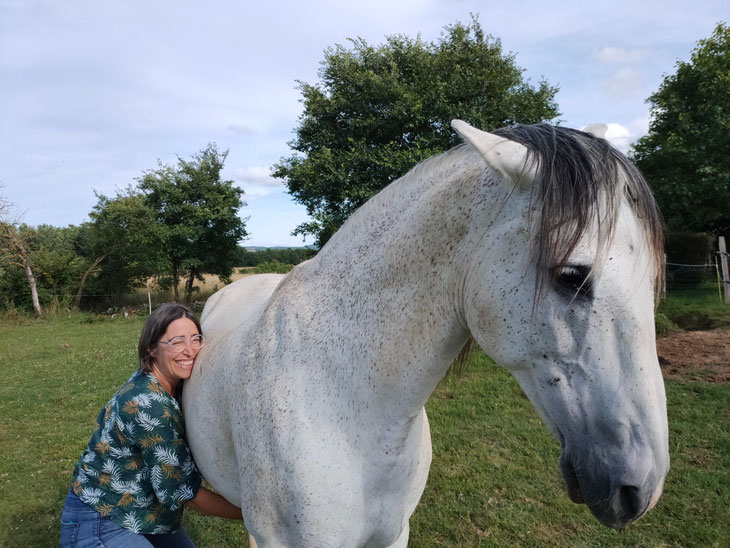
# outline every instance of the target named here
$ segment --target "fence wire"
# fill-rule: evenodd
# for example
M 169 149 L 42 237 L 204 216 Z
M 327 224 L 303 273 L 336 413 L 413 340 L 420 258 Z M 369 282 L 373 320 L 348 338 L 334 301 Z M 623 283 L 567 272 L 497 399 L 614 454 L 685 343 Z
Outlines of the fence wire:
M 718 265 L 713 263 L 699 264 L 683 264 L 666 262 L 666 289 L 667 293 L 677 292 L 699 294 L 715 295 L 722 300 L 722 276 Z

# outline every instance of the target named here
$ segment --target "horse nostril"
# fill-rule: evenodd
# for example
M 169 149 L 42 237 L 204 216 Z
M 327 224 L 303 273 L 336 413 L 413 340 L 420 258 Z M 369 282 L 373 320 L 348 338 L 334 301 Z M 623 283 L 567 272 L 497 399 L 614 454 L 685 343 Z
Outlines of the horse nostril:
M 645 506 L 643 499 L 640 492 L 639 488 L 632 486 L 624 486 L 620 488 L 619 497 L 620 507 L 625 516 L 633 519 L 638 518 L 643 511 Z

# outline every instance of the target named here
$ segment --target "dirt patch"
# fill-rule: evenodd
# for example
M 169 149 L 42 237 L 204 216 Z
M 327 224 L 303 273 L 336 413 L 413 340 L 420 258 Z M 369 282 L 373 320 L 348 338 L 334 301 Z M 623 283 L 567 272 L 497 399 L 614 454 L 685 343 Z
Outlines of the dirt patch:
M 730 382 L 730 329 L 717 329 L 709 331 L 690 331 L 673 334 L 669 336 L 657 339 L 656 345 L 662 371 L 665 377 L 679 378 L 712 382 Z

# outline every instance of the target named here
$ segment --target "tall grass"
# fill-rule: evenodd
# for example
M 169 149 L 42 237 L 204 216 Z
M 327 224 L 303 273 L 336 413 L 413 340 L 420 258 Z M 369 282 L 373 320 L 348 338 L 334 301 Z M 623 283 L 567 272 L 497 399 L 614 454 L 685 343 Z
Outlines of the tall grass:
M 678 327 L 685 330 L 705 330 L 730 327 L 730 304 L 726 304 L 717 294 L 709 293 L 699 294 L 693 290 L 669 292 L 666 298 L 660 303 L 657 312 L 665 317 Z
M 659 506 L 622 534 L 599 525 L 584 506 L 573 505 L 564 493 L 556 466 L 559 449 L 512 378 L 481 353 L 474 354 L 463 377 L 451 377 L 438 388 L 428 404 L 434 447 L 433 463 L 426 491 L 411 521 L 411 546 L 728 546 L 730 531 L 730 386 L 667 380 L 672 468 Z M 4 380 L 0 386 L 0 546 L 57 546 L 60 514 L 74 463 L 89 439 L 97 412 L 136 366 L 135 347 L 144 318 L 106 318 L 77 314 L 60 314 L 52 319 L 21 319 L 0 324 L 0 353 Z M 184 524 L 199 547 L 246 545 L 244 530 L 239 523 L 200 516 L 188 510 Z

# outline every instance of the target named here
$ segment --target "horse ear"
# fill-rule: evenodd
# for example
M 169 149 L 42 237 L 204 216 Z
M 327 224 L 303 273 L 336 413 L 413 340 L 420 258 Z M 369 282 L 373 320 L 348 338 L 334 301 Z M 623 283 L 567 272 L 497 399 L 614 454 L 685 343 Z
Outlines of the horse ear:
M 590 124 L 583 129 L 583 131 L 592 135 L 596 137 L 604 139 L 608 128 L 607 124 L 599 123 Z
M 451 126 L 461 137 L 475 147 L 486 161 L 489 166 L 499 172 L 506 181 L 516 186 L 531 184 L 535 175 L 534 163 L 528 161 L 528 148 L 518 143 L 475 128 L 461 120 L 452 120 Z

